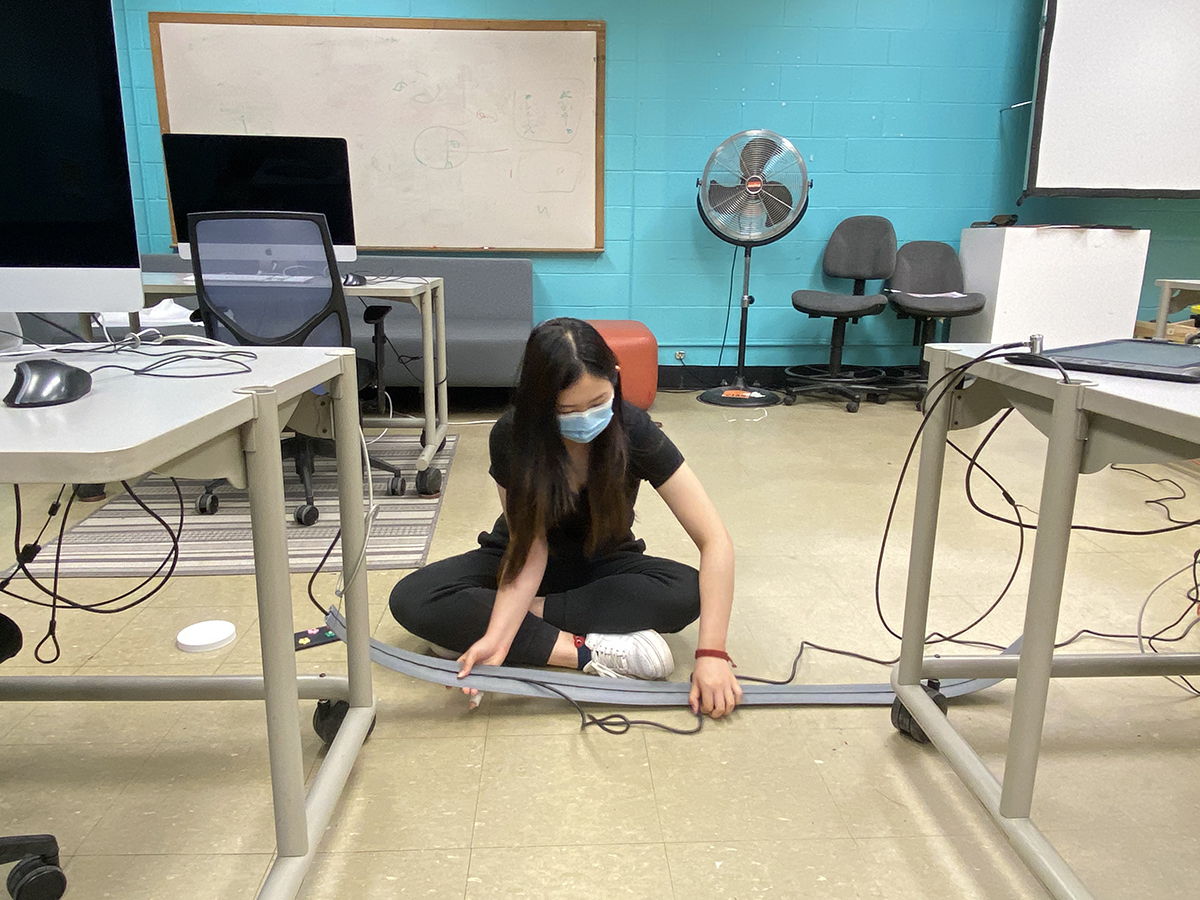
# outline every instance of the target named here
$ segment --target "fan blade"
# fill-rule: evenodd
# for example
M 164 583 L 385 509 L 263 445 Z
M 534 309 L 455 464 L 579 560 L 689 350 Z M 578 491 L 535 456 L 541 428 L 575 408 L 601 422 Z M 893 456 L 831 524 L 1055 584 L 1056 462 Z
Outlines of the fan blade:
M 763 175 L 765 168 L 775 159 L 784 154 L 783 148 L 771 139 L 763 137 L 756 137 L 747 142 L 740 154 L 740 163 L 743 177 L 750 177 L 756 175 Z
M 721 214 L 729 214 L 735 211 L 739 205 L 739 201 L 747 195 L 743 186 L 726 186 L 710 180 L 708 191 L 708 199 L 714 210 Z
M 790 191 L 781 183 L 772 181 L 765 184 L 759 197 L 765 206 L 767 226 L 772 226 L 785 220 L 792 211 L 793 199 Z

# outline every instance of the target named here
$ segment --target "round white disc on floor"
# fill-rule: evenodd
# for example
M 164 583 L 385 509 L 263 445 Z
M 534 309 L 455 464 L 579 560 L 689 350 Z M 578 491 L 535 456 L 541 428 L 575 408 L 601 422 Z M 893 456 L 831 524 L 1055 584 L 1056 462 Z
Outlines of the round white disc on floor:
M 233 642 L 236 637 L 236 628 L 232 622 L 221 620 L 210 620 L 191 625 L 180 631 L 175 642 L 179 649 L 186 652 L 201 652 L 219 649 Z

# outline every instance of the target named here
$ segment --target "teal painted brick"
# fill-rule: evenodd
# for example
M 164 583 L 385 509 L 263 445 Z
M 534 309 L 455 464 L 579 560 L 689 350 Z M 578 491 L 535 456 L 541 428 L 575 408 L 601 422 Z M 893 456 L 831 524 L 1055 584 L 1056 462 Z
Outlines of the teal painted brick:
M 928 16 L 931 23 L 937 23 L 939 27 L 959 29 L 994 29 L 998 7 L 1002 5 L 1010 5 L 1010 0 L 929 0 Z
M 639 26 L 635 28 L 636 38 L 636 57 L 640 63 L 651 63 L 668 61 L 672 57 L 674 41 L 673 29 L 662 27 L 653 27 Z
M 389 17 L 396 16 L 407 16 L 411 14 L 411 6 L 408 0 L 333 0 L 332 7 L 333 14 L 342 15 Z
M 804 136 L 796 145 L 798 150 L 804 155 L 810 178 L 815 178 L 824 173 L 844 170 L 846 158 L 847 139 L 836 137 L 832 138 L 824 137 Z
M 637 134 L 693 136 L 706 136 L 721 135 L 721 139 L 738 131 L 740 127 L 740 107 L 727 101 L 693 100 L 685 101 L 639 100 L 636 105 L 637 109 L 636 122 Z
M 545 273 L 539 272 L 537 277 L 545 292 L 547 302 L 560 305 L 585 306 L 610 305 L 617 301 L 625 302 L 629 294 L 629 285 L 628 276 L 621 274 L 591 273 L 583 277 L 572 274 Z
M 727 275 L 731 264 L 729 250 L 714 239 L 700 242 L 685 240 L 661 240 L 632 242 L 632 272 L 635 276 L 650 275 L 685 275 L 702 274 L 708 276 Z
M 158 119 L 157 110 L 157 98 L 155 92 L 149 89 L 136 89 L 133 93 L 133 110 L 137 121 L 149 124 L 156 123 Z
M 629 206 L 616 206 L 608 205 L 606 200 L 606 205 L 604 213 L 605 233 L 606 243 L 610 241 L 627 238 L 631 235 L 633 227 L 633 208 Z
M 775 28 L 785 24 L 785 0 L 745 0 L 736 3 L 725 0 L 712 0 L 711 13 L 709 19 L 713 24 L 728 28 L 744 28 L 747 24 Z
M 901 2 L 894 0 L 857 0 L 855 23 L 859 28 L 886 29 L 923 29 L 932 21 L 925 0 L 908 0 Z
M 633 178 L 632 173 L 609 170 L 605 175 L 605 202 L 620 206 L 633 206 Z
M 742 112 L 741 129 L 752 129 L 763 128 L 775 131 L 794 141 L 810 136 L 812 128 L 812 111 L 813 107 L 811 103 L 792 101 L 745 101 L 741 103 Z
M 701 25 L 683 24 L 673 30 L 671 50 L 673 60 L 677 62 L 740 63 L 746 58 L 746 35 L 744 29 L 709 24 Z
M 809 28 L 751 27 L 745 30 L 745 59 L 748 63 L 781 64 L 792 65 L 816 63 L 819 43 L 818 29 Z
M 538 271 L 542 274 L 572 274 L 579 275 L 602 274 L 618 274 L 625 276 L 630 272 L 632 244 L 629 240 L 606 241 L 604 252 L 583 254 L 553 254 L 538 259 Z
M 887 59 L 890 64 L 916 66 L 945 65 L 948 59 L 966 67 L 1004 67 L 1013 39 L 1008 33 L 987 31 L 977 32 L 927 31 L 922 32 L 892 31 L 889 36 Z
M 638 57 L 637 44 L 637 35 L 633 28 L 609 21 L 606 25 L 606 55 L 608 61 L 636 61 Z
M 994 105 L 914 103 L 889 103 L 886 107 L 886 114 L 881 117 L 882 136 L 941 138 L 998 138 L 1000 131 L 1000 110 Z
M 699 173 L 690 174 L 655 172 L 634 172 L 634 205 L 640 209 L 648 207 L 676 207 L 693 205 L 695 196 L 695 179 Z
M 616 134 L 607 134 L 605 140 L 605 170 L 629 170 L 634 167 L 635 155 L 635 139 L 632 135 Z
M 606 94 L 607 98 L 630 99 L 638 97 L 636 80 L 637 68 L 637 62 L 630 60 L 609 60 L 606 64 Z
M 897 172 L 981 174 L 996 172 L 1000 162 L 1000 145 L 998 141 L 945 139 L 937 140 L 889 137 L 878 139 L 849 139 L 846 148 L 846 170 L 853 172 Z
M 605 124 L 606 134 L 637 134 L 637 110 L 638 102 L 632 99 L 613 98 L 607 100 L 605 111 Z
M 700 173 L 717 143 L 710 136 L 640 135 L 635 140 L 635 163 L 638 169 L 646 170 L 689 169 Z
M 129 48 L 136 49 L 148 49 L 149 43 L 148 17 L 146 11 L 126 11 L 124 16 L 125 22 L 125 33 Z
M 889 49 L 889 33 L 885 31 L 866 30 L 850 28 L 822 28 L 819 34 L 818 63 L 854 65 L 874 65 L 887 62 Z
M 161 133 L 157 125 L 149 125 L 139 124 L 137 131 L 138 135 L 139 157 L 144 162 L 162 162 L 162 150 Z
M 139 147 L 137 137 L 137 130 L 135 125 L 131 124 L 134 120 L 127 115 L 125 118 L 125 135 L 128 159 L 133 171 L 140 171 L 140 163 Z
M 910 68 L 884 65 L 866 65 L 854 67 L 850 71 L 850 99 L 858 101 L 908 101 L 917 100 L 920 96 L 924 71 Z
M 129 67 L 130 71 L 131 84 L 132 88 L 144 88 L 155 89 L 154 73 L 151 52 L 147 49 L 130 48 L 128 52 L 130 63 Z
M 867 102 L 818 102 L 813 105 L 812 134 L 817 137 L 860 137 L 881 136 L 884 128 L 884 107 L 883 103 Z
M 826 27 L 852 27 L 855 23 L 857 10 L 853 0 L 786 0 L 784 21 L 786 25 Z
M 960 67 L 926 68 L 920 70 L 919 100 L 937 102 L 988 103 L 999 105 L 1011 91 L 1003 69 L 971 69 Z
M 849 100 L 851 96 L 850 74 L 853 68 L 846 66 L 818 65 L 800 65 L 798 66 L 784 66 L 781 72 L 780 99 L 788 101 L 798 100 L 827 101 Z

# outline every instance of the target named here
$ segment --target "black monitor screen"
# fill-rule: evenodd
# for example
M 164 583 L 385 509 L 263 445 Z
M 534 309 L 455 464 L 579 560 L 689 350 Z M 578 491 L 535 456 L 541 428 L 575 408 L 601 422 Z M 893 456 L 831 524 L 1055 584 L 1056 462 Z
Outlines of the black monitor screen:
M 187 221 L 188 213 L 236 210 L 309 212 L 324 213 L 334 245 L 355 245 L 347 145 L 344 138 L 167 133 L 163 135 L 164 158 L 177 240 L 182 244 L 188 240 Z
M 110 0 L 0 0 L 0 217 L 0 267 L 138 267 L 139 260 Z

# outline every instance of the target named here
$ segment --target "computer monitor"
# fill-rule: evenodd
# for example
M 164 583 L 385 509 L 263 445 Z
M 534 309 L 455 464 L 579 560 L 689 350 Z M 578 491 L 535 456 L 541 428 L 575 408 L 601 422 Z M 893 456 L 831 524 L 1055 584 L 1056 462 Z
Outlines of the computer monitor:
M 53 3 L 5 2 L 0 9 L 0 244 L 0 310 L 15 312 L 130 312 L 144 305 L 110 0 L 57 0 Z
M 188 213 L 237 210 L 312 212 L 325 214 L 338 261 L 347 262 L 357 259 L 354 229 L 347 143 L 344 138 L 318 137 L 168 133 L 162 135 L 169 197 L 180 256 L 190 259 L 187 219 Z

